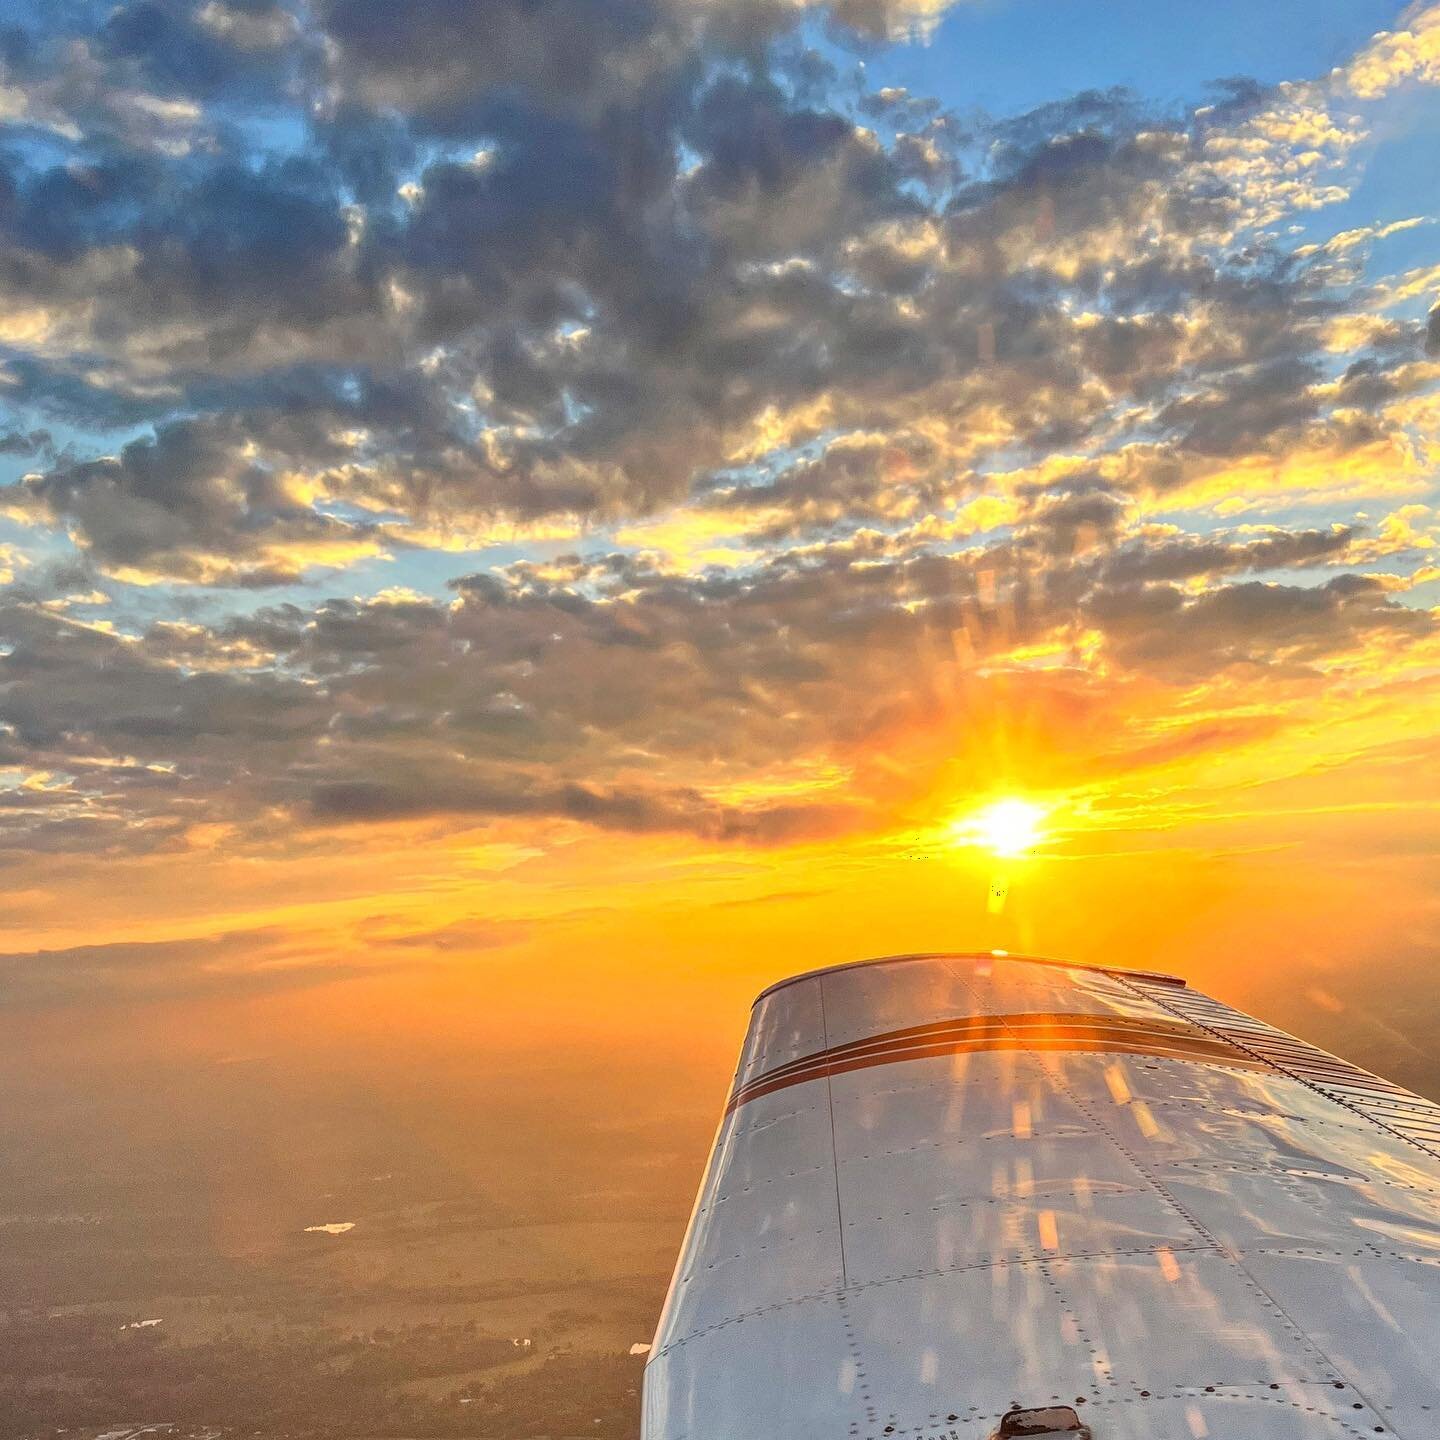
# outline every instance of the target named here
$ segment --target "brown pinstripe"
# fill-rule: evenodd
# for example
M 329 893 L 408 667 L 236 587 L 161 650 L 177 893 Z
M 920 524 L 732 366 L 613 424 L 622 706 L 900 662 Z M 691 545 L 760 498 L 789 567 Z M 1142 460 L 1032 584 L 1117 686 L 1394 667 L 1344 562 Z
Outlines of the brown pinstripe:
M 950 1055 L 1012 1050 L 1119 1053 L 1201 1061 L 1233 1068 L 1268 1071 L 1274 1068 L 1197 1027 L 1175 1019 L 1065 1013 L 1033 1013 L 1001 1016 L 974 1016 L 886 1032 L 829 1048 L 776 1067 L 736 1088 L 728 1102 L 727 1114 L 751 1100 L 800 1083 L 870 1067 Z

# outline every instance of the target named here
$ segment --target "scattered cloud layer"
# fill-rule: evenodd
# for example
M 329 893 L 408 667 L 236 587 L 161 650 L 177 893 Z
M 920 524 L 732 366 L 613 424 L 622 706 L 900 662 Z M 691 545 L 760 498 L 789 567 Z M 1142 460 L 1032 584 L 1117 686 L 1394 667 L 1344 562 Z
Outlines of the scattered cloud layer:
M 1269 87 L 1235 79 L 1189 110 L 1098 90 L 998 118 L 867 83 L 854 55 L 938 24 L 940 0 L 857 0 L 825 5 L 741 0 L 512 1 L 415 3 L 128 0 L 116 7 L 68 6 L 0 36 L 0 389 L 11 415 L 0 438 L 0 741 L 0 866 L 154 854 L 183 865 L 202 835 L 237 852 L 363 826 L 521 823 L 755 847 L 882 835 L 955 797 L 953 759 L 1025 718 L 1029 780 L 1076 785 L 1244 751 L 1385 687 L 1423 687 L 1436 657 L 1438 268 L 1385 269 L 1386 244 L 1431 232 L 1429 214 L 1335 225 L 1389 98 L 1440 82 L 1440 9 L 1416 8 L 1331 74 Z

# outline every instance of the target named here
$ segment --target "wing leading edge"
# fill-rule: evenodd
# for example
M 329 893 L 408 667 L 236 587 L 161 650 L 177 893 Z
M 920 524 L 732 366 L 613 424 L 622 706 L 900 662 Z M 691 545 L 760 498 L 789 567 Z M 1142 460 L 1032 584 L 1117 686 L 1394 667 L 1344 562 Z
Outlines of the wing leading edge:
M 904 956 L 800 976 L 764 992 L 757 1005 L 645 1374 L 644 1440 L 888 1440 L 892 1437 L 990 1437 L 1016 1408 L 1071 1407 L 1098 1440 L 1431 1435 L 1440 1400 L 1433 1356 L 1440 1347 L 1440 1107 L 1162 976 L 984 955 Z

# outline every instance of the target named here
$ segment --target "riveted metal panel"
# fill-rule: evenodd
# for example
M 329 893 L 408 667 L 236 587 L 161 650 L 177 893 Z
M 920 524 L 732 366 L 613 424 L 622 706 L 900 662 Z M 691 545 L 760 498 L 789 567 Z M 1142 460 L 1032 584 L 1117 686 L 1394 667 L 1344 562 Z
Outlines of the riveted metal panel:
M 644 1440 L 985 1440 L 1011 1405 L 1073 1404 L 1100 1440 L 1302 1439 L 1383 1434 L 1428 1440 L 1440 1398 L 1440 1107 L 1171 981 L 992 956 L 930 956 L 822 972 L 770 991 L 760 1002 L 646 1372 Z

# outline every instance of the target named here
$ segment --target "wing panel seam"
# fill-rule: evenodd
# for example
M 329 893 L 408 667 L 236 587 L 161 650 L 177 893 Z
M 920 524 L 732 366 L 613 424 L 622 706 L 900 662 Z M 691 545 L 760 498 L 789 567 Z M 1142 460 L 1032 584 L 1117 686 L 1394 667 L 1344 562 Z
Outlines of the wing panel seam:
M 838 1166 L 838 1146 L 836 1140 L 832 1078 L 826 1073 L 827 1109 L 832 1150 L 832 1170 L 834 1182 L 836 1209 L 836 1225 L 841 1264 L 842 1294 L 848 1285 L 848 1270 L 846 1257 L 844 1231 L 845 1227 Z M 822 1026 L 822 1043 L 828 1052 L 828 1024 L 825 1005 L 824 975 L 818 977 L 819 1002 Z

